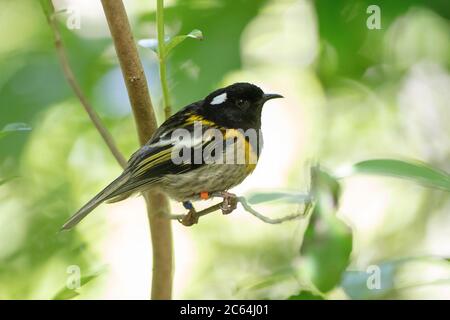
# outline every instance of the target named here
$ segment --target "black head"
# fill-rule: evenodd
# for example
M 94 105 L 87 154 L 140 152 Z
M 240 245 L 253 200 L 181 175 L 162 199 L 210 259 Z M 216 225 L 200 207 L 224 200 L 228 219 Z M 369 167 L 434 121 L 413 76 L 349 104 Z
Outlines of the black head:
M 215 91 L 206 97 L 203 102 L 202 111 L 204 117 L 228 128 L 240 128 L 245 129 L 252 128 L 259 129 L 261 125 L 261 113 L 264 103 L 269 100 L 275 98 L 280 98 L 283 96 L 276 94 L 265 94 L 259 87 L 249 83 L 236 83 L 226 87 Z

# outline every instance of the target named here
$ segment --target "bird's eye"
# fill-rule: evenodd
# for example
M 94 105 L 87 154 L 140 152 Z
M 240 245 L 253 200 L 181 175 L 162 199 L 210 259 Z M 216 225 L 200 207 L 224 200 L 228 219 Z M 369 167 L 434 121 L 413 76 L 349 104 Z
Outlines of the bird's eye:
M 248 101 L 242 100 L 244 99 L 240 99 L 236 101 L 236 105 L 240 108 L 243 109 L 247 108 L 248 104 Z

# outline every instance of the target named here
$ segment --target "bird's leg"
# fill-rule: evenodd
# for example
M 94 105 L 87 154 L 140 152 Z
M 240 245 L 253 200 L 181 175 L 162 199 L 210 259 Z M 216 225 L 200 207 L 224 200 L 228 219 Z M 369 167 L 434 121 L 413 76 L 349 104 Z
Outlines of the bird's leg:
M 228 191 L 224 191 L 213 195 L 216 195 L 214 196 L 222 197 L 223 201 L 221 207 L 222 212 L 224 215 L 229 214 L 234 211 L 237 207 L 238 200 L 236 195 L 232 193 L 226 192 Z
M 229 214 L 234 211 L 237 207 L 238 199 L 235 194 L 224 191 L 225 192 L 220 192 L 211 194 L 207 192 L 200 193 L 200 199 L 206 200 L 212 197 L 219 197 L 223 198 L 223 202 L 212 206 L 200 211 L 196 211 L 193 205 L 190 201 L 186 201 L 182 202 L 184 208 L 188 210 L 188 213 L 177 220 L 185 226 L 191 226 L 198 223 L 199 217 L 215 211 L 220 209 L 224 215 Z
M 193 205 L 190 201 L 184 201 L 182 203 L 185 209 L 189 210 L 187 214 L 180 219 L 179 218 L 179 222 L 186 226 L 191 226 L 197 223 L 199 218 L 195 209 Z

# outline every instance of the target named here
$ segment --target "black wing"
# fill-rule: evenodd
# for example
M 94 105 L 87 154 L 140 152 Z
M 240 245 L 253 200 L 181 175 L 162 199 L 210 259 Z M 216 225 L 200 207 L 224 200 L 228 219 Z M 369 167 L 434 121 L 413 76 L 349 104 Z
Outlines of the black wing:
M 223 129 L 214 125 L 211 121 L 205 119 L 196 112 L 196 109 L 200 107 L 201 101 L 186 107 L 182 110 L 172 116 L 162 124 L 149 141 L 131 156 L 125 171 L 130 175 L 128 181 L 110 195 L 111 198 L 137 191 L 144 185 L 150 185 L 158 182 L 161 177 L 168 174 L 177 174 L 186 172 L 197 168 L 205 164 L 204 163 L 188 162 L 178 162 L 173 160 L 173 156 L 180 151 L 181 147 L 178 140 L 174 140 L 173 135 L 174 131 L 178 129 L 184 129 L 191 134 L 191 140 L 188 145 L 184 144 L 185 150 L 194 156 L 198 149 L 202 150 L 211 142 L 202 136 L 196 137 L 193 136 L 194 126 L 199 123 L 202 125 L 202 133 L 210 128 Z

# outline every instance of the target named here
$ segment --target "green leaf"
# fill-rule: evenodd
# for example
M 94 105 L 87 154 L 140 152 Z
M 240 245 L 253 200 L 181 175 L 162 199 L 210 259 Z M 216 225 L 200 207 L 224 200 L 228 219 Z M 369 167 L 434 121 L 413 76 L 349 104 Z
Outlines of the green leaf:
M 308 194 L 304 194 L 289 192 L 254 192 L 246 197 L 249 203 L 253 204 L 257 204 L 267 202 L 279 200 L 289 203 L 305 203 L 311 201 L 311 196 Z
M 393 159 L 374 159 L 360 162 L 355 164 L 349 168 L 347 168 L 340 174 L 340 178 L 346 177 L 357 174 L 368 174 L 390 176 L 411 180 L 427 187 L 436 188 L 448 191 L 450 191 L 450 176 L 448 173 L 424 163 L 418 162 L 397 160 Z
M 270 275 L 263 277 L 258 277 L 255 279 L 246 279 L 243 284 L 240 284 L 237 289 L 247 291 L 259 290 L 269 288 L 277 284 L 293 277 L 295 271 L 289 266 L 276 271 L 275 271 Z
M 73 289 L 63 288 L 53 297 L 53 300 L 68 300 L 73 298 L 79 295 L 79 293 Z
M 53 298 L 53 300 L 66 300 L 71 299 L 79 295 L 79 292 L 74 289 L 70 289 L 65 286 L 65 287 L 58 291 Z M 80 283 L 80 287 L 84 286 L 86 284 L 99 276 L 99 272 L 95 274 L 90 275 L 82 277 L 81 276 Z
M 197 29 L 193 29 L 189 34 L 185 35 L 181 35 L 173 37 L 166 45 L 165 50 L 165 55 L 167 56 L 170 52 L 173 49 L 185 40 L 189 38 L 192 38 L 198 40 L 203 40 L 203 35 L 201 31 Z
M 199 40 L 203 40 L 203 33 L 199 30 L 195 29 L 186 35 L 181 35 L 173 37 L 174 38 L 165 37 L 165 55 L 167 56 L 171 50 L 188 38 L 191 38 Z M 157 52 L 158 46 L 158 40 L 154 38 L 147 38 L 145 39 L 140 39 L 137 44 L 142 47 L 147 48 Z
M 288 297 L 287 300 L 325 300 L 324 297 L 315 294 L 309 291 L 301 291 L 299 294 Z
M 349 227 L 335 215 L 338 203 L 338 199 L 340 192 L 340 186 L 337 180 L 332 176 L 318 167 L 312 168 L 312 187 L 316 203 L 307 228 L 305 232 L 304 238 L 300 253 L 304 262 L 302 265 L 303 271 L 313 284 L 320 292 L 325 293 L 331 290 L 341 282 L 342 275 L 349 263 L 350 256 L 352 249 L 352 233 Z
M 0 186 L 18 177 L 14 176 L 12 177 L 10 177 L 0 180 Z
M 32 129 L 27 124 L 23 123 L 9 123 L 11 124 L 7 124 L 0 132 L 0 138 L 2 138 L 13 132 L 24 131 L 29 131 Z
M 331 290 L 341 282 L 342 275 L 349 263 L 350 256 L 352 249 L 352 234 L 350 228 L 344 223 L 333 215 L 320 212 L 319 209 L 315 209 L 311 217 L 312 220 L 307 228 L 301 250 L 301 255 L 305 262 L 304 270 L 312 282 L 319 291 L 325 293 Z
M 98 272 L 97 274 L 94 274 L 83 277 L 80 280 L 80 285 L 82 286 L 86 284 L 92 280 L 98 277 L 99 276 Z
M 331 207 L 327 210 L 332 210 L 332 208 L 337 208 L 339 204 L 339 199 L 341 195 L 341 187 L 336 177 L 335 177 L 326 171 L 320 168 L 320 166 L 313 166 L 311 169 L 311 188 L 314 195 L 317 201 L 321 202 L 322 206 L 327 205 L 325 206 Z

